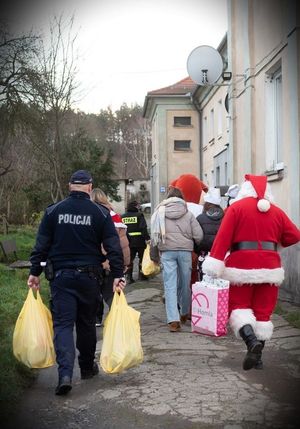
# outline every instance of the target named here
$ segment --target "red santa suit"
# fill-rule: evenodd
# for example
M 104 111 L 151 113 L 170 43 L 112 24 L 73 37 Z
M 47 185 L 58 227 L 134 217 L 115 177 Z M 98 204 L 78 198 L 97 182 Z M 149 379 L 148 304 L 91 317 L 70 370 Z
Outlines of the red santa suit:
M 251 325 L 258 340 L 266 340 L 271 338 L 273 331 L 273 325 L 270 318 L 276 303 L 278 292 L 278 287 L 284 279 L 284 271 L 282 267 L 280 255 L 277 251 L 277 245 L 287 247 L 296 243 L 300 240 L 300 231 L 280 208 L 271 203 L 272 197 L 266 176 L 245 175 L 246 180 L 242 186 L 233 204 L 228 207 L 216 237 L 210 254 L 203 263 L 203 271 L 210 275 L 224 278 L 230 281 L 229 304 L 229 322 L 234 332 L 239 339 L 239 330 L 245 325 Z

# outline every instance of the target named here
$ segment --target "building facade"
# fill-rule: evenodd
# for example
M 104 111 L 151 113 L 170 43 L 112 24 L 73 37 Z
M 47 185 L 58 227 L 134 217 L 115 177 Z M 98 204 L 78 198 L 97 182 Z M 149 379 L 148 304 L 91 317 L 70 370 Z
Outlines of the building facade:
M 266 174 L 271 185 L 276 204 L 283 209 L 296 224 L 300 226 L 300 56 L 300 12 L 299 3 L 293 0 L 228 0 L 228 67 L 232 74 L 232 84 L 229 89 L 229 143 L 228 150 L 230 183 L 242 181 L 245 173 Z M 300 244 L 282 251 L 286 274 L 286 280 L 281 290 L 281 295 L 300 303 Z
M 189 172 L 194 174 L 210 186 L 217 186 L 223 189 L 234 183 L 241 183 L 246 173 L 267 175 L 274 197 L 275 203 L 284 210 L 296 225 L 300 226 L 300 5 L 294 0 L 228 0 L 228 32 L 217 49 L 223 58 L 224 69 L 232 73 L 231 81 L 224 81 L 222 77 L 212 87 L 197 86 L 188 78 L 170 87 L 148 93 L 144 106 L 144 115 L 152 122 L 152 181 L 151 188 L 153 205 L 157 204 L 165 195 L 167 184 L 178 175 Z M 280 289 L 281 297 L 300 304 L 300 244 L 281 250 L 286 276 L 285 282 Z M 181 121 L 186 123 L 177 125 Z
M 169 183 L 180 175 L 186 173 L 190 173 L 199 176 L 200 166 L 199 146 L 200 138 L 200 133 L 199 114 L 192 101 L 192 95 L 197 86 L 190 78 L 186 78 L 175 84 L 168 87 L 149 92 L 146 97 L 144 105 L 144 117 L 148 119 L 151 123 L 152 129 L 152 163 L 150 177 L 151 175 L 151 196 L 152 210 L 163 199 L 166 197 Z
M 223 80 L 222 75 L 219 80 L 212 86 L 198 86 L 193 95 L 193 101 L 200 114 L 200 126 L 201 130 L 200 149 L 200 163 L 201 167 L 199 172 L 201 180 L 210 187 L 220 187 L 223 192 L 227 189 L 230 184 L 228 148 L 229 144 L 229 120 L 228 113 L 226 109 L 227 105 L 229 83 Z M 217 49 L 223 60 L 224 68 L 226 68 L 227 60 L 227 37 L 226 34 Z

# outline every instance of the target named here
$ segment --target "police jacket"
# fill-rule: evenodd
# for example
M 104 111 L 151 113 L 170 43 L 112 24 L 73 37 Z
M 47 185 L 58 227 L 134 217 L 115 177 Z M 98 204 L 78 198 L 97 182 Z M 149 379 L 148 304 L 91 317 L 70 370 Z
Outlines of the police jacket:
M 150 239 L 150 237 L 147 230 L 147 226 L 145 218 L 143 214 L 135 207 L 128 206 L 128 210 L 126 213 L 122 214 L 122 218 L 123 222 L 127 225 L 127 233 L 129 240 L 129 244 L 131 248 L 146 248 L 146 241 Z
M 201 251 L 210 252 L 215 237 L 217 233 L 224 215 L 224 212 L 222 208 L 218 206 L 214 206 L 216 207 L 211 207 L 206 211 L 202 213 L 196 218 L 202 228 L 204 234 L 203 239 L 199 245 L 195 247 L 195 252 L 198 253 Z
M 53 262 L 54 271 L 65 268 L 72 268 L 92 266 L 100 266 L 108 258 L 110 263 L 111 271 L 115 278 L 123 276 L 123 256 L 118 235 L 109 212 L 104 206 L 91 201 L 87 193 L 73 190 L 67 198 L 59 202 L 48 207 L 45 212 L 39 228 L 35 246 L 30 259 L 32 266 L 29 274 L 37 276 L 41 274 L 42 270 L 40 263 L 49 259 Z M 104 256 L 101 251 L 101 245 L 102 243 L 108 255 Z

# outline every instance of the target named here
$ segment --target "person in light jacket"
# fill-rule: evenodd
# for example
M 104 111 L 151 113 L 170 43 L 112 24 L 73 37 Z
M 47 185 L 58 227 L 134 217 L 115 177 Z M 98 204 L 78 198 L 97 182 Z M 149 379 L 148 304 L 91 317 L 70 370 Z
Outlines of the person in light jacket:
M 188 210 L 187 205 L 180 190 L 176 188 L 170 188 L 166 199 L 161 202 L 157 207 L 151 218 L 151 258 L 154 262 L 158 262 L 160 254 L 160 260 L 162 264 L 167 322 L 168 323 L 170 332 L 178 332 L 181 327 L 180 322 L 185 323 L 189 316 L 191 297 L 190 283 L 192 264 L 192 253 L 194 246 L 194 242 L 199 245 L 203 237 L 203 231 L 193 214 Z M 180 309 L 179 315 L 178 304 Z

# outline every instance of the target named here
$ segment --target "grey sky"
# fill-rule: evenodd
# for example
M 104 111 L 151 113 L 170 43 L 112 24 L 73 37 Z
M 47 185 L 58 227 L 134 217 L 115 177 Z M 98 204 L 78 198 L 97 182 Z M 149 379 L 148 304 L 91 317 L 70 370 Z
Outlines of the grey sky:
M 53 12 L 69 14 L 75 11 L 75 26 L 78 30 L 77 46 L 79 55 L 77 78 L 84 96 L 75 106 L 84 111 L 96 113 L 110 105 L 114 111 L 125 101 L 129 105 L 136 102 L 142 104 L 148 91 L 171 85 L 187 76 L 186 63 L 189 53 L 196 47 L 203 44 L 217 47 L 227 30 L 227 11 L 226 0 L 77 0 L 45 1 L 23 0 L 27 5 L 19 15 L 18 26 L 31 26 L 45 27 Z

